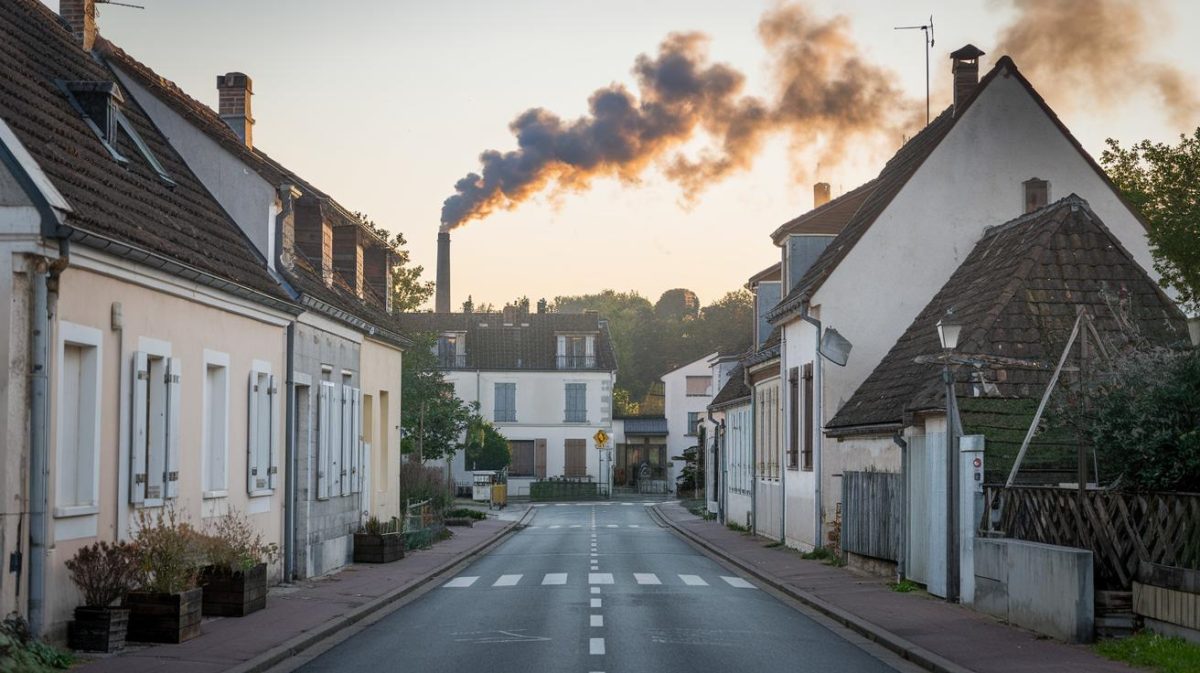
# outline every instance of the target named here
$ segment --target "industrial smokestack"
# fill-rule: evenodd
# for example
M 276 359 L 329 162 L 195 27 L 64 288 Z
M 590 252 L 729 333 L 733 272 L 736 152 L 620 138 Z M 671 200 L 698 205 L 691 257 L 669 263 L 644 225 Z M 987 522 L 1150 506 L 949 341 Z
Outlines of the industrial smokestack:
M 437 259 L 435 309 L 437 313 L 451 313 L 450 282 L 450 237 L 448 232 L 442 231 L 438 233 L 437 246 Z

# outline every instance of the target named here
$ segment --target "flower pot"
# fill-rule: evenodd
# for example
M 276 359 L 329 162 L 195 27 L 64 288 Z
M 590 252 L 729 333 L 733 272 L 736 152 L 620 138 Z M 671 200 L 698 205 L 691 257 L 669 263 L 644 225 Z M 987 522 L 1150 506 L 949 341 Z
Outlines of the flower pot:
M 405 535 L 401 533 L 378 534 L 356 533 L 354 537 L 354 554 L 353 559 L 355 563 L 387 563 L 403 558 L 405 551 Z
M 68 624 L 68 643 L 71 648 L 76 650 L 98 652 L 118 652 L 124 648 L 130 612 L 127 608 L 111 607 L 98 607 L 78 606 L 74 612 L 75 619 Z
M 203 590 L 198 587 L 179 593 L 164 593 L 132 592 L 126 596 L 125 605 L 130 610 L 127 640 L 137 642 L 180 643 L 200 635 L 200 626 Z
M 240 617 L 265 608 L 267 593 L 267 563 L 261 563 L 246 571 L 231 572 L 224 568 L 209 566 L 202 569 L 199 582 L 203 590 L 202 615 Z

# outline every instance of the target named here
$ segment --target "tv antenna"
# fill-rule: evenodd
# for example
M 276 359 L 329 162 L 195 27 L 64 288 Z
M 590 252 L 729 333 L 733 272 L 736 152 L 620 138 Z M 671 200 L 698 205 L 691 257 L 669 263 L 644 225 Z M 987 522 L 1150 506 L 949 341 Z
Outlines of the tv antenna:
M 145 6 L 115 1 L 113 0 L 96 0 L 97 4 L 107 4 L 117 6 L 140 9 L 146 9 Z
M 896 30 L 919 30 L 923 31 L 925 39 L 926 83 L 926 91 L 927 125 L 930 123 L 930 69 L 929 62 L 930 48 L 935 45 L 933 19 L 931 14 L 927 24 L 921 25 L 903 26 L 893 28 Z

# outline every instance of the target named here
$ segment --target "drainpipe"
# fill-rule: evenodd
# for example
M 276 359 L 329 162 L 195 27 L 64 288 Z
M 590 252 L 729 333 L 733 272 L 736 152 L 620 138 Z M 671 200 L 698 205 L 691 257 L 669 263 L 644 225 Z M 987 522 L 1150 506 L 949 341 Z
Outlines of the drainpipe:
M 756 398 L 750 377 L 748 368 L 743 367 L 743 381 L 750 393 L 751 404 L 750 409 L 751 430 L 749 434 L 751 453 L 751 462 L 750 466 L 751 476 L 751 535 L 757 535 L 757 482 L 758 478 L 757 471 L 757 447 Z
M 816 327 L 815 349 L 814 386 L 814 407 L 817 431 L 814 441 L 813 467 L 815 487 L 814 528 L 815 534 L 815 547 L 823 547 L 823 526 L 822 473 L 821 460 L 823 440 L 823 432 L 822 379 L 823 361 L 820 350 L 822 323 L 809 315 L 809 308 L 806 302 L 800 318 Z M 806 432 L 812 432 L 812 428 L 806 428 Z
M 790 407 L 790 389 L 787 383 L 787 363 L 786 350 L 787 346 L 786 335 L 786 330 L 781 330 L 780 339 L 780 388 L 781 392 L 780 399 L 783 403 L 779 411 L 780 417 L 786 419 L 784 425 L 790 429 L 791 420 L 787 411 Z M 788 437 L 785 432 L 785 436 L 779 437 L 780 443 L 781 461 L 778 467 L 780 478 L 781 507 L 780 514 L 780 539 L 786 548 L 786 507 L 787 503 L 786 486 L 786 475 L 788 471 L 785 458 L 788 448 Z
M 713 425 L 713 438 L 714 460 L 723 472 L 723 462 L 720 457 L 720 443 L 721 425 L 714 419 L 711 409 L 706 409 L 706 415 L 709 423 Z M 718 519 L 721 523 L 725 523 L 724 518 L 724 510 L 722 504 L 725 485 L 722 477 L 722 481 L 718 484 L 722 495 L 716 498 L 718 505 Z
M 906 558 L 909 530 L 909 522 L 907 516 L 908 482 L 909 461 L 908 444 L 899 430 L 892 436 L 892 440 L 901 450 L 901 496 L 900 500 L 901 508 L 901 533 L 897 564 L 897 582 L 906 579 Z
M 284 529 L 285 533 L 284 546 L 285 550 L 283 575 L 286 582 L 291 582 L 295 577 L 296 558 L 297 552 L 296 548 L 295 511 L 298 506 L 297 497 L 298 490 L 296 482 L 297 466 L 296 436 L 294 431 L 296 410 L 296 389 L 294 377 L 295 320 L 288 323 L 286 331 L 285 424 L 285 462 L 286 468 L 284 496 Z

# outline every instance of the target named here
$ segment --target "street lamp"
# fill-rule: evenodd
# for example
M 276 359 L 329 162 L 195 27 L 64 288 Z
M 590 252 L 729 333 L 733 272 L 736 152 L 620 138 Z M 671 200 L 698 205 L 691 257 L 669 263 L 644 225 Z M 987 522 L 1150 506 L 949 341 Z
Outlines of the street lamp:
M 954 374 L 950 366 L 950 357 L 943 362 L 943 381 L 945 385 L 946 417 L 946 489 L 947 499 L 946 562 L 946 601 L 957 602 L 959 590 L 958 509 L 958 465 L 956 445 Z M 944 317 L 936 324 L 939 340 L 946 354 L 956 349 L 963 325 L 953 317 L 953 309 L 949 309 Z
M 949 351 L 956 349 L 959 338 L 963 325 L 954 318 L 952 309 L 947 311 L 946 315 L 940 320 L 936 324 L 940 343 L 943 349 Z

